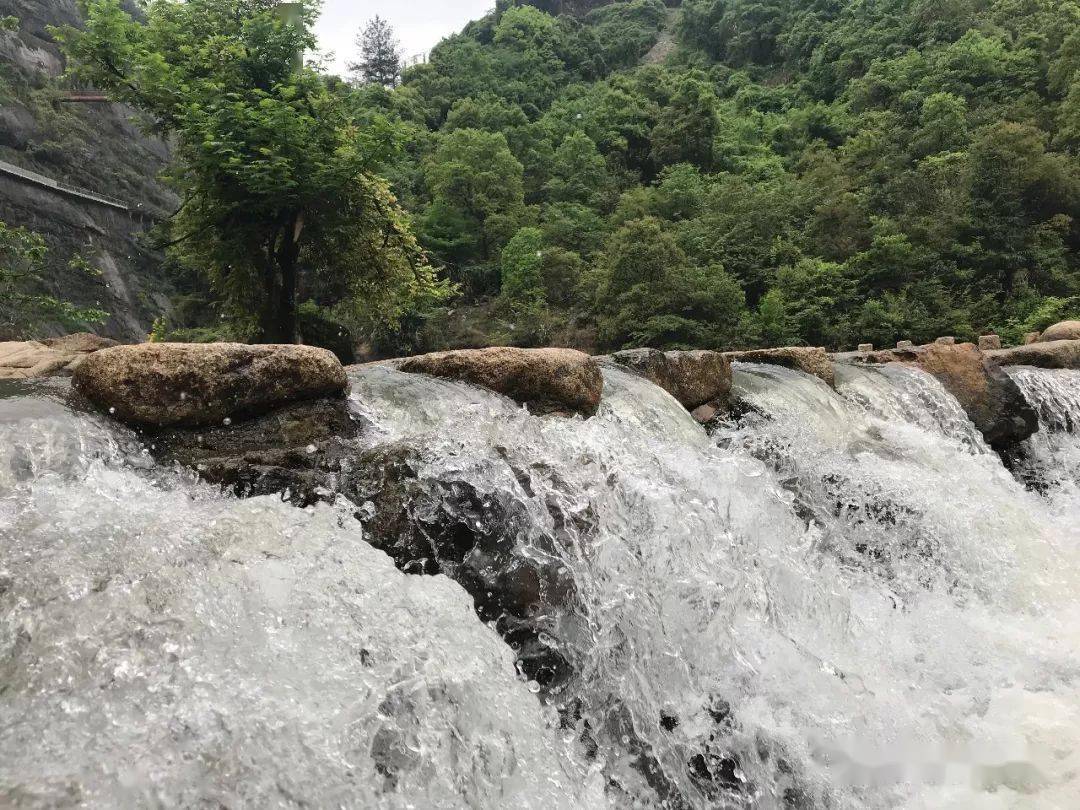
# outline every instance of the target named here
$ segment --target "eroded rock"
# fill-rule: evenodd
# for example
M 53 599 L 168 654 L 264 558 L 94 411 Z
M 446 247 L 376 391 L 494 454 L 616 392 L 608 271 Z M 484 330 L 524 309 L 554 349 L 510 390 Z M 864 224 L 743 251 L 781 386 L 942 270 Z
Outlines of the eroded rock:
M 654 349 L 645 348 L 622 351 L 597 359 L 630 371 L 649 380 L 669 393 L 691 412 L 708 405 L 714 406 L 726 402 L 731 387 L 732 377 L 730 362 L 722 353 L 711 351 L 676 351 L 664 352 Z
M 331 352 L 313 347 L 291 345 L 198 344 L 152 343 L 109 348 L 93 353 L 75 370 L 74 381 L 77 390 L 95 404 L 124 422 L 138 426 L 210 426 L 252 417 L 294 402 L 344 395 L 348 385 L 344 368 Z
M 726 353 L 726 357 L 733 362 L 757 363 L 780 366 L 796 370 L 818 377 L 831 387 L 835 387 L 835 374 L 832 360 L 823 348 L 813 347 L 785 347 L 783 348 L 763 349 Z
M 603 388 L 603 379 L 596 361 L 584 353 L 568 349 L 526 349 L 500 347 L 483 349 L 441 352 L 405 359 L 396 366 L 403 372 L 416 373 L 465 382 L 492 390 L 528 407 L 532 413 L 593 416 L 599 407 Z

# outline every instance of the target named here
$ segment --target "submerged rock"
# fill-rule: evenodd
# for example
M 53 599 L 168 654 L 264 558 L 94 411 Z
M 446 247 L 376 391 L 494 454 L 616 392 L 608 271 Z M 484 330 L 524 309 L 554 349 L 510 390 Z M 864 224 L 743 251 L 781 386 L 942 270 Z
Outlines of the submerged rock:
M 118 345 L 116 341 L 87 333 L 79 333 L 62 337 L 33 341 L 0 342 L 0 379 L 31 379 L 50 376 L 69 375 L 80 365 L 87 355 L 102 349 Z
M 471 595 L 479 618 L 492 624 L 515 651 L 521 671 L 548 692 L 556 690 L 574 674 L 562 627 L 569 609 L 576 603 L 576 587 L 563 556 L 577 534 L 589 531 L 589 515 L 566 514 L 556 503 L 549 504 L 553 520 L 550 528 L 539 528 L 526 503 L 506 488 L 479 489 L 468 468 L 457 473 L 442 472 L 435 476 L 428 472 L 430 461 L 423 451 L 404 442 L 378 446 L 360 454 L 339 482 L 339 491 L 360 507 L 356 515 L 364 527 L 365 541 L 386 552 L 405 573 L 450 576 Z M 511 469 L 514 476 L 527 488 L 533 476 L 552 477 L 552 469 Z
M 124 422 L 139 426 L 208 426 L 255 416 L 292 402 L 344 395 L 348 385 L 344 368 L 331 352 L 313 347 L 293 345 L 198 344 L 150 343 L 105 349 L 90 355 L 76 370 L 74 378 L 76 389 L 94 403 Z
M 813 347 L 782 347 L 784 348 L 763 349 L 726 353 L 725 356 L 732 362 L 758 363 L 770 365 L 777 365 L 806 373 L 819 378 L 831 387 L 835 387 L 835 374 L 832 360 L 823 348 Z
M 630 371 L 647 379 L 667 391 L 688 410 L 694 411 L 704 406 L 714 406 L 725 403 L 731 388 L 732 374 L 730 362 L 722 353 L 711 351 L 678 351 L 662 352 L 656 349 L 644 348 L 617 352 L 597 359 Z
M 499 347 L 494 348 L 440 352 L 406 359 L 396 365 L 401 371 L 460 381 L 486 388 L 508 397 L 526 406 L 535 414 L 580 414 L 587 417 L 597 413 L 603 389 L 603 379 L 596 361 L 584 353 L 568 349 L 526 349 Z
M 1046 342 L 1040 342 L 987 353 L 990 358 L 1000 366 L 1010 366 L 1023 365 L 1049 369 L 1080 369 L 1080 340 L 1057 340 Z
M 362 427 L 352 418 L 345 399 L 322 399 L 291 404 L 246 421 L 201 428 L 171 428 L 144 433 L 144 440 L 155 457 L 164 463 L 177 463 L 196 471 L 202 479 L 230 490 L 242 497 L 279 494 L 297 506 L 306 506 L 321 500 L 332 500 L 332 493 L 338 488 L 341 473 L 351 468 L 350 460 L 357 452 L 354 441 Z
M 974 344 L 936 344 L 878 352 L 869 356 L 870 361 L 880 363 L 897 362 L 915 366 L 932 375 L 954 396 L 991 447 L 1001 450 L 1026 439 L 1038 430 L 1038 416 L 1013 380 L 991 358 L 995 353 L 982 353 Z
M 1080 339 L 1080 321 L 1074 320 L 1068 320 L 1057 323 L 1051 326 L 1044 331 L 1039 338 L 1039 342 L 1051 342 L 1067 340 L 1076 340 Z

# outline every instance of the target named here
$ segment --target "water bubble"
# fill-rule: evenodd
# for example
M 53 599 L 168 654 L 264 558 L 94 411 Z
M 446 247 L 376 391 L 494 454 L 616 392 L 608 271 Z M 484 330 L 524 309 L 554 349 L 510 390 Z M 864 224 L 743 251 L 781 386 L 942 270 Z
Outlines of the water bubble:
M 223 425 L 228 426 L 232 425 L 232 419 L 229 417 L 227 417 L 223 419 Z
M 116 408 L 114 407 L 110 407 L 109 409 L 109 413 L 111 414 L 115 414 L 116 412 Z
M 309 454 L 313 454 L 316 453 L 318 448 L 313 444 L 309 444 L 306 448 L 306 452 Z

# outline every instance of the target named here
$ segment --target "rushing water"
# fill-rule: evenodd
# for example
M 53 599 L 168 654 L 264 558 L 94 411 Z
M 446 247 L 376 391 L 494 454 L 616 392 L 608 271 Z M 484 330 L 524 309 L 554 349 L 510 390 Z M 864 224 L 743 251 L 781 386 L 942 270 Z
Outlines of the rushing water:
M 1031 485 L 1045 491 L 1058 502 L 1076 501 L 1080 496 L 1080 370 L 1047 370 L 1023 367 L 1010 368 L 1010 374 L 1040 416 L 1041 430 L 1024 443 L 1016 463 L 1020 477 Z
M 639 378 L 607 370 L 604 404 L 594 419 L 536 418 L 500 397 L 465 386 L 376 368 L 353 372 L 353 408 L 368 426 L 358 449 L 396 444 L 417 449 L 416 477 L 478 494 L 467 519 L 495 531 L 520 559 L 558 565 L 569 583 L 543 620 L 542 642 L 560 650 L 573 674 L 550 691 L 514 668 L 514 650 L 476 616 L 466 592 L 446 578 L 403 574 L 367 543 L 353 513 L 376 510 L 373 503 L 293 508 L 269 497 L 239 501 L 149 461 L 132 436 L 98 419 L 74 413 L 48 392 L 26 391 L 0 401 L 0 806 L 514 808 L 543 807 L 1070 808 L 1080 793 L 1080 506 L 1061 486 L 1043 494 L 1024 488 L 1001 464 L 941 386 L 916 370 L 840 368 L 837 393 L 807 375 L 749 365 L 736 370 L 737 416 L 706 434 L 670 396 Z M 1031 447 L 1046 467 L 1061 464 L 1057 449 Z M 1053 387 L 1080 395 L 1080 381 L 1060 376 Z M 1030 390 L 1055 372 L 1032 372 Z

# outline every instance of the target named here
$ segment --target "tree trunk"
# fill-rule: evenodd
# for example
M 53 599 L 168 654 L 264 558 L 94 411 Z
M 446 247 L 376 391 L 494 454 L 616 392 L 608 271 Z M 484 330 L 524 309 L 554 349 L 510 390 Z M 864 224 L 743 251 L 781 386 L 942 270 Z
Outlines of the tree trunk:
M 271 321 L 263 325 L 264 340 L 273 343 L 293 343 L 298 341 L 297 293 L 298 281 L 298 262 L 300 250 L 300 238 L 304 224 L 303 214 L 298 212 L 288 216 L 275 257 L 277 283 L 273 289 L 267 289 L 267 295 L 269 306 L 273 313 Z

